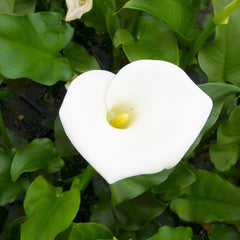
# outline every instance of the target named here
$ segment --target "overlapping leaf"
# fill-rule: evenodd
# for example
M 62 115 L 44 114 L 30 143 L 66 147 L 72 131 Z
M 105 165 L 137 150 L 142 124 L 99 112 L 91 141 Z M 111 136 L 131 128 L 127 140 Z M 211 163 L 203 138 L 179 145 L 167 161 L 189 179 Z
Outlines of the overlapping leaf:
M 14 183 L 11 179 L 10 170 L 12 155 L 14 153 L 6 152 L 1 148 L 0 149 L 0 206 L 3 206 L 14 201 L 17 195 L 24 192 L 28 184 L 27 180 L 23 178 L 21 178 L 15 182 Z
M 240 86 L 240 81 L 239 77 L 240 71 L 240 20 L 240 8 L 238 7 L 233 13 L 230 17 L 228 24 L 221 25 L 217 26 L 215 39 L 211 42 L 206 43 L 199 53 L 199 63 L 201 67 L 208 76 L 209 82 L 231 82 L 239 86 Z M 220 12 L 226 6 L 232 2 L 232 0 L 212 0 L 215 12 L 216 13 Z
M 120 29 L 115 33 L 114 41 L 117 45 L 121 44 L 126 55 L 131 62 L 136 60 L 145 59 L 155 59 L 168 61 L 178 65 L 179 59 L 178 46 L 177 41 L 174 35 L 171 31 L 166 24 L 154 17 L 149 16 L 145 16 L 139 19 L 136 41 L 135 41 L 133 36 L 126 30 Z
M 183 38 L 189 40 L 195 37 L 193 33 L 195 31 L 193 27 L 193 19 L 196 13 L 194 8 L 190 5 L 183 1 L 179 0 L 171 0 L 173 1 L 165 0 L 158 1 L 152 0 L 147 1 L 143 0 L 129 0 L 124 6 L 124 8 L 128 8 L 133 9 L 145 11 L 155 16 L 164 21 L 178 34 Z

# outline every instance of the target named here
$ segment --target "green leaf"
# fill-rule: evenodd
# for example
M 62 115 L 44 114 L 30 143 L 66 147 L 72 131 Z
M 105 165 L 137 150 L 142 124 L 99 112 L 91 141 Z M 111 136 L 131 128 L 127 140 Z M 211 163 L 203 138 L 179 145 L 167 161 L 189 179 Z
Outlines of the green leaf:
M 136 197 L 140 195 L 148 190 L 152 187 L 158 185 L 166 180 L 170 174 L 174 169 L 174 168 L 170 169 L 166 169 L 156 174 L 142 175 L 132 177 L 121 180 L 115 183 L 110 185 L 112 196 L 112 203 L 114 206 L 121 203 L 125 201 Z
M 178 46 L 177 41 L 174 35 L 171 31 L 166 24 L 154 17 L 150 16 L 145 16 L 140 18 L 138 26 L 136 41 L 128 41 L 130 39 L 129 34 L 126 34 L 126 30 L 118 32 L 119 33 L 115 35 L 114 40 L 115 43 L 122 44 L 123 49 L 130 62 L 142 59 L 155 59 L 168 61 L 178 65 L 179 61 L 179 57 Z M 132 37 L 133 40 L 135 39 Z
M 80 202 L 80 196 L 77 185 L 79 184 L 78 179 L 75 179 L 70 190 L 65 192 L 63 192 L 61 187 L 54 187 L 41 176 L 38 176 L 30 185 L 25 198 L 24 203 L 24 209 L 28 219 L 21 227 L 21 240 L 54 240 L 56 235 L 68 228 L 76 215 L 79 208 Z
M 219 144 L 224 144 L 239 143 L 240 141 L 240 126 L 239 121 L 240 123 L 240 106 L 237 106 L 232 112 L 227 120 L 225 121 L 219 126 L 217 135 L 218 143 Z
M 88 53 L 84 47 L 78 44 L 71 42 L 70 42 L 68 46 L 64 49 L 64 55 L 69 61 L 75 73 L 78 74 L 91 70 L 100 69 L 99 65 L 95 58 L 89 54 Z
M 21 178 L 17 181 L 16 182 L 12 182 L 10 172 L 11 161 L 12 157 L 12 153 L 6 152 L 1 148 L 0 149 L 0 206 L 3 206 L 14 201 L 17 195 L 24 192 L 28 184 L 27 180 L 23 178 Z
M 73 30 L 68 23 L 62 24 L 60 15 L 56 13 L 44 12 L 23 16 L 3 14 L 0 15 L 0 53 L 1 57 L 0 62 L 0 73 L 4 76 L 12 79 L 26 77 L 45 85 L 51 85 L 60 80 L 67 81 L 71 79 L 72 75 L 71 69 L 67 60 L 63 58 L 59 51 L 63 49 L 69 42 L 73 34 Z
M 152 237 L 146 239 L 149 240 L 158 240 L 162 239 L 171 240 L 189 240 L 193 239 L 191 237 L 193 233 L 192 234 L 192 229 L 189 227 L 178 227 L 174 228 L 169 226 L 162 226 L 164 227 L 160 227 L 158 233 Z
M 16 181 L 21 174 L 25 172 L 30 172 L 35 171 L 39 169 L 46 169 L 48 173 L 53 173 L 58 171 L 64 166 L 64 162 L 57 154 L 54 147 L 54 144 L 50 139 L 44 138 L 40 139 L 36 139 L 26 146 L 18 150 L 15 155 L 12 162 L 11 168 L 11 172 L 12 180 Z
M 240 233 L 232 227 L 228 226 L 224 224 L 215 223 L 211 225 L 211 227 L 209 239 L 212 240 L 239 240 L 240 238 Z
M 10 95 L 8 91 L 0 91 L 0 98 L 5 98 L 9 96 Z
M 210 152 L 209 150 L 211 160 L 214 164 L 217 170 L 222 171 L 226 171 L 230 170 L 233 165 L 237 162 L 239 154 L 239 145 L 237 144 L 228 144 L 224 145 L 217 144 L 210 146 Z
M 68 237 L 62 238 L 61 238 L 60 234 L 57 238 L 57 240 L 89 240 L 108 239 L 113 239 L 113 234 L 104 226 L 100 224 L 96 223 L 89 222 L 87 223 L 73 223 L 70 231 Z
M 54 128 L 55 146 L 56 150 L 57 154 L 58 154 L 63 157 L 63 156 L 65 157 L 69 156 L 78 155 L 79 154 L 76 149 L 75 149 L 66 135 L 61 122 L 59 116 L 57 116 L 54 124 Z
M 204 92 L 210 96 L 213 101 L 213 107 L 209 117 L 203 128 L 197 138 L 188 151 L 185 155 L 184 158 L 188 158 L 192 152 L 196 147 L 199 143 L 204 135 L 213 127 L 217 120 L 222 110 L 225 100 L 231 95 L 236 94 L 240 92 L 240 88 L 237 87 L 233 85 L 222 83 L 208 83 L 206 84 L 199 85 L 199 86 Z
M 34 12 L 35 6 L 35 0 L 1 0 L 0 3 L 0 13 L 8 13 L 25 14 L 29 14 Z
M 117 30 L 118 29 L 122 26 L 121 25 L 119 17 L 115 14 L 115 10 L 110 8 L 108 8 L 107 13 L 105 18 L 107 31 L 112 39 L 114 35 Z
M 117 208 L 113 209 L 115 214 L 115 215 L 124 228 L 130 231 L 135 231 L 139 229 L 148 222 L 162 214 L 167 207 L 166 203 L 161 202 L 154 197 L 153 196 L 150 192 L 147 192 L 135 198 L 125 202 L 117 206 Z
M 156 194 L 156 193 L 161 194 L 161 195 L 160 199 L 164 201 L 168 201 L 178 197 L 182 195 L 182 189 L 187 187 L 193 183 L 195 182 L 196 178 L 195 174 L 193 173 L 187 165 L 180 162 L 181 163 L 177 165 L 174 170 L 167 179 L 167 180 L 160 184 L 159 186 L 153 187 L 152 192 Z
M 147 0 L 149 1 L 141 0 L 129 0 L 124 6 L 124 8 L 128 8 L 132 9 L 141 10 L 149 13 L 155 16 L 164 21 L 178 34 L 184 39 L 191 40 L 192 36 L 191 37 L 193 27 L 192 27 L 194 23 L 192 21 L 196 13 L 196 10 L 186 3 L 181 0 L 161 0 L 161 2 L 154 0 Z
M 190 221 L 200 223 L 204 222 L 237 220 L 240 219 L 240 189 L 236 187 L 226 180 L 220 178 L 217 174 L 209 172 L 202 170 L 194 170 L 194 172 L 197 177 L 196 181 L 184 191 L 183 197 L 175 199 L 170 203 L 171 210 L 175 212 L 182 219 L 186 221 Z
M 222 25 L 217 26 L 216 31 L 216 35 L 215 39 L 211 42 L 206 43 L 203 48 L 199 52 L 199 62 L 200 66 L 207 75 L 210 82 L 231 82 L 239 86 L 240 86 L 240 81 L 239 77 L 240 71 L 240 37 L 239 39 L 240 31 L 240 13 L 239 8 L 234 11 L 229 20 L 228 24 Z M 215 14 L 221 11 L 223 8 L 233 1 L 231 0 L 213 0 Z
M 34 13 L 35 7 L 35 0 L 15 0 L 14 13 L 19 14 L 29 14 Z
M 88 12 L 83 15 L 84 23 L 87 27 L 93 27 L 98 34 L 100 34 L 105 31 L 106 31 L 106 16 L 108 12 L 108 8 L 109 9 L 114 11 L 116 9 L 115 2 L 116 1 L 110 0 L 104 0 L 106 1 L 98 0 L 93 0 L 93 8 Z

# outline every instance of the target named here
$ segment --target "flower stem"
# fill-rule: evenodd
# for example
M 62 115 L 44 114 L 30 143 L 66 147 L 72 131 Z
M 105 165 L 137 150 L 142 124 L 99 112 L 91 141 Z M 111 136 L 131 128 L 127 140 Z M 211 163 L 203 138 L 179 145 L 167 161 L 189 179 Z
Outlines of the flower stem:
M 3 119 L 1 109 L 0 110 L 0 132 L 1 132 L 4 143 L 8 151 L 9 150 L 13 147 L 13 145 L 8 136 L 6 130 Z
M 80 177 L 79 175 L 80 180 L 79 187 L 80 192 L 83 193 L 86 188 L 88 184 L 96 173 L 97 173 L 95 169 L 90 165 L 89 164 L 85 170 L 84 169 L 83 175 L 82 173 Z
M 186 69 L 186 68 L 191 62 L 194 57 L 210 35 L 213 32 L 217 25 L 224 24 L 226 24 L 227 23 L 230 16 L 234 11 L 240 4 L 240 0 L 235 0 L 228 5 L 221 11 L 215 15 L 215 16 L 211 22 L 200 35 L 198 38 L 190 48 L 187 54 L 182 57 L 181 61 L 180 66 L 182 69 Z

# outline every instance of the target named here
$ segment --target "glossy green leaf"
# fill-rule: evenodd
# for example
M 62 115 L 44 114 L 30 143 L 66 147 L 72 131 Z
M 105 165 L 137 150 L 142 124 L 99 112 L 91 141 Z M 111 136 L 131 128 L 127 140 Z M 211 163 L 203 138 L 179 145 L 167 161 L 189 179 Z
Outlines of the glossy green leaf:
M 222 171 L 227 171 L 237 162 L 239 154 L 239 145 L 237 144 L 225 144 L 221 145 L 219 144 L 215 144 L 210 147 L 210 152 L 209 150 L 211 160 L 214 164 L 217 170 Z
M 73 29 L 66 23 L 62 24 L 60 15 L 56 13 L 44 12 L 23 16 L 3 14 L 0 15 L 0 53 L 1 57 L 0 62 L 0 73 L 4 76 L 11 79 L 26 77 L 45 85 L 51 85 L 61 80 L 66 81 L 70 80 L 72 76 L 72 71 L 67 60 L 59 53 L 69 42 L 73 34 Z
M 113 239 L 113 234 L 104 226 L 100 224 L 91 222 L 87 222 L 89 223 L 73 223 L 71 227 L 69 233 L 68 231 L 68 236 L 62 237 L 60 236 L 61 234 L 57 237 L 57 240 L 89 240 L 108 239 Z
M 216 174 L 202 170 L 193 170 L 197 178 L 195 182 L 187 188 L 185 189 L 183 197 L 175 199 L 170 203 L 171 210 L 175 212 L 182 219 L 186 221 L 198 222 L 199 223 L 205 222 L 220 221 L 225 221 L 236 220 L 240 219 L 240 189 L 233 185 L 228 181 L 221 178 Z
M 28 189 L 24 202 L 24 209 L 28 219 L 21 227 L 21 240 L 55 240 L 56 235 L 68 228 L 76 215 L 79 208 L 80 202 L 80 194 L 78 188 L 79 180 L 75 179 L 70 190 L 63 192 L 61 187 L 54 187 L 48 182 L 40 175 L 32 182 Z
M 155 59 L 168 61 L 178 65 L 179 61 L 179 57 L 178 46 L 177 41 L 174 35 L 166 24 L 154 17 L 149 16 L 145 16 L 139 19 L 137 35 L 136 40 L 132 42 L 128 41 L 129 37 L 125 32 L 127 30 L 122 31 L 115 35 L 115 38 L 120 38 L 113 41 L 117 42 L 122 44 L 123 49 L 130 62 L 142 59 Z
M 222 110 L 224 103 L 227 98 L 228 97 L 234 94 L 236 94 L 240 92 L 240 88 L 237 87 L 233 85 L 222 83 L 206 83 L 198 86 L 209 96 L 210 96 L 213 102 L 213 107 L 209 117 L 203 128 L 197 138 L 188 151 L 185 155 L 184 158 L 188 158 L 192 152 L 196 147 L 199 143 L 204 135 L 213 127 L 217 120 Z
M 64 165 L 64 162 L 57 154 L 54 147 L 54 144 L 50 139 L 44 138 L 40 139 L 36 139 L 34 140 L 29 144 L 22 148 L 17 151 L 13 159 L 11 167 L 11 174 L 13 181 L 16 181 L 21 174 L 25 172 L 31 172 L 35 171 L 39 169 L 45 169 L 50 173 L 56 172 L 60 170 Z
M 228 119 L 219 126 L 218 132 L 217 134 L 218 144 L 224 144 L 239 143 L 240 141 L 240 106 L 237 106 L 232 112 Z
M 86 49 L 82 46 L 73 42 L 69 42 L 71 43 L 64 49 L 64 55 L 69 61 L 75 73 L 78 75 L 83 72 L 91 70 L 100 69 L 99 65 L 95 58 L 88 53 Z
M 1 0 L 0 3 L 0 13 L 7 13 L 24 14 L 29 14 L 34 12 L 35 6 L 35 0 Z
M 240 233 L 232 227 L 222 224 L 215 223 L 211 225 L 210 234 L 209 239 L 212 240 L 239 240 L 240 238 Z
M 180 162 L 181 163 L 177 165 L 174 170 L 167 179 L 167 180 L 160 184 L 159 186 L 153 187 L 152 192 L 154 193 L 161 194 L 160 197 L 161 200 L 166 201 L 172 200 L 182 194 L 182 189 L 187 187 L 193 183 L 195 182 L 196 178 L 195 174 L 193 173 L 187 165 Z
M 161 0 L 161 2 L 153 0 L 147 0 L 149 1 L 141 0 L 129 0 L 124 6 L 124 8 L 128 8 L 133 9 L 145 11 L 155 16 L 164 21 L 178 34 L 183 38 L 188 40 L 193 37 L 189 34 L 191 31 L 194 23 L 192 21 L 195 15 L 195 9 L 191 7 L 191 5 L 183 1 L 179 0 Z
M 117 207 L 114 211 L 115 215 L 124 228 L 130 231 L 135 231 L 139 229 L 148 222 L 162 214 L 167 207 L 167 204 L 160 201 L 155 198 L 150 192 L 147 192 L 135 198 L 125 202 L 117 206 Z
M 121 180 L 115 183 L 110 185 L 112 196 L 112 203 L 114 206 L 120 203 L 125 201 L 136 197 L 140 195 L 148 190 L 152 187 L 158 185 L 166 180 L 170 174 L 174 169 L 174 168 L 170 169 L 166 169 L 156 174 L 142 175 L 132 177 Z
M 163 239 L 170 240 L 189 240 L 193 239 L 191 238 L 193 233 L 191 228 L 189 227 L 178 227 L 174 228 L 169 226 L 162 226 L 164 227 L 160 227 L 157 234 L 152 237 L 146 239 L 149 240 L 159 240 Z
M 237 8 L 230 17 L 228 24 L 221 25 L 217 26 L 216 31 L 216 35 L 215 39 L 211 42 L 206 43 L 199 53 L 199 63 L 204 72 L 208 75 L 209 82 L 231 82 L 239 86 L 240 86 L 240 81 L 239 77 L 240 71 L 240 37 L 239 39 L 240 31 L 240 7 Z M 227 5 L 233 1 L 231 0 L 212 0 L 214 6 L 215 14 L 221 11 Z
M 54 123 L 54 130 L 55 144 L 55 148 L 58 155 L 66 157 L 67 156 L 79 155 L 78 154 L 78 153 L 76 149 L 75 149 L 66 135 L 59 117 L 58 115 Z
M 28 184 L 27 180 L 23 178 L 21 178 L 15 182 L 12 182 L 10 173 L 10 169 L 12 157 L 12 153 L 5 152 L 1 147 L 0 149 L 0 206 L 3 206 L 14 201 L 17 195 L 24 192 Z

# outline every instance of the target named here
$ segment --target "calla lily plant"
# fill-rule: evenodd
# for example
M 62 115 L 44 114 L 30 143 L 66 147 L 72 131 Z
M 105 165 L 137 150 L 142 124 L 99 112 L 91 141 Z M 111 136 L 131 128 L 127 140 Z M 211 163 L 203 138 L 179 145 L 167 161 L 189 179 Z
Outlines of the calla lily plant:
M 158 60 L 141 60 L 131 63 L 122 68 L 116 75 L 110 72 L 102 70 L 94 70 L 83 73 L 71 83 L 60 110 L 60 118 L 66 133 L 74 146 L 89 163 L 111 184 L 125 178 L 142 174 L 150 174 L 174 167 L 182 158 L 197 137 L 204 125 L 212 109 L 212 100 L 196 85 L 192 81 L 182 69 L 171 63 Z
M 65 19 L 67 21 L 71 21 L 76 19 L 80 19 L 84 13 L 85 13 L 91 10 L 93 5 L 92 0 L 66 0 L 66 4 L 68 9 Z

